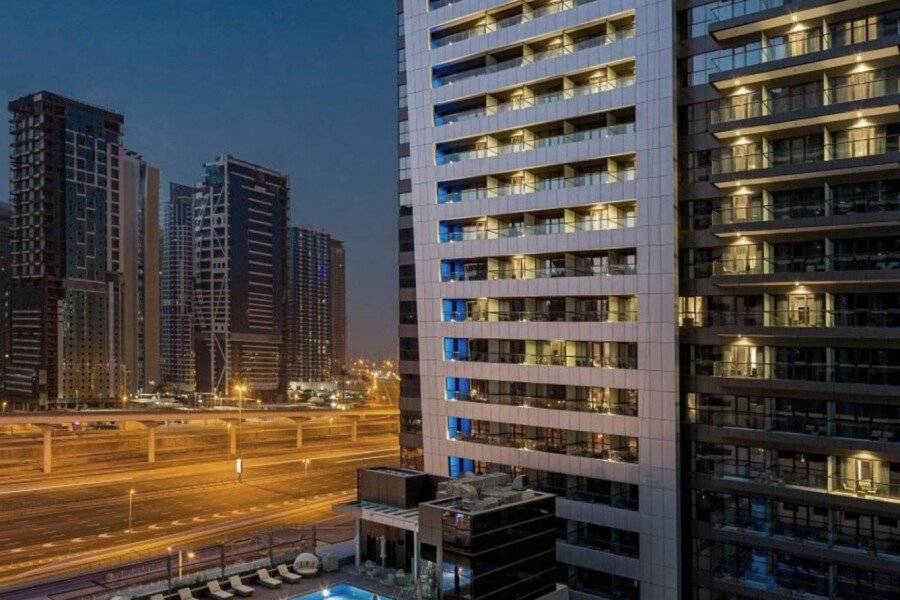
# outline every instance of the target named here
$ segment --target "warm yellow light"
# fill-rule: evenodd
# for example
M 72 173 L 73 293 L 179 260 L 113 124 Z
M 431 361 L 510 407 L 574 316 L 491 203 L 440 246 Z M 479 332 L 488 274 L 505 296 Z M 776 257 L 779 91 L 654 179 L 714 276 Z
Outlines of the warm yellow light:
M 132 489 L 129 490 L 129 495 L 134 496 L 136 492 L 136 490 L 132 488 Z

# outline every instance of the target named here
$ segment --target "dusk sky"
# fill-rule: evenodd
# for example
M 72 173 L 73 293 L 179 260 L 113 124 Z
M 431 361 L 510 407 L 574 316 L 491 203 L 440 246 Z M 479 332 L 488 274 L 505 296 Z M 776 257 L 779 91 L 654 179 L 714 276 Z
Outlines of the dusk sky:
M 91 0 L 75 2 L 4 0 L 0 31 L 6 59 L 0 62 L 0 91 L 4 102 L 43 89 L 106 107 L 125 115 L 125 144 L 163 172 L 162 201 L 168 194 L 168 181 L 194 184 L 202 174 L 202 163 L 224 153 L 285 172 L 291 179 L 292 222 L 324 229 L 346 242 L 348 258 L 348 302 L 350 355 L 389 355 L 396 350 L 396 153 L 395 78 L 396 14 L 393 0 L 216 1 L 206 2 L 160 0 L 109 3 Z M 4 126 L 0 170 L 8 174 L 8 130 Z M 0 199 L 8 198 L 8 176 L 0 177 Z

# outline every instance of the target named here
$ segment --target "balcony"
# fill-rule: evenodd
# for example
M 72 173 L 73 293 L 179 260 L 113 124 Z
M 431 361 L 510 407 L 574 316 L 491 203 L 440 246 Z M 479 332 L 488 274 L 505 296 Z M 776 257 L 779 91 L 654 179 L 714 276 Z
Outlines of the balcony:
M 802 364 L 786 362 L 748 362 L 714 361 L 712 373 L 713 377 L 732 379 L 785 380 L 845 384 L 887 385 L 894 386 L 900 385 L 900 366 L 892 365 L 852 365 L 830 364 Z
M 772 259 L 759 256 L 745 256 L 738 258 L 727 257 L 714 260 L 712 264 L 712 277 L 738 277 L 758 275 L 791 275 L 804 274 L 872 271 L 877 272 L 890 272 L 900 270 L 900 254 L 890 251 L 880 252 L 851 252 L 830 254 L 789 256 Z
M 757 461 L 719 457 L 717 458 L 698 458 L 695 462 L 695 472 L 722 479 L 743 480 L 769 485 L 795 487 L 815 490 L 826 493 L 845 494 L 878 498 L 893 501 L 900 501 L 900 484 L 889 481 L 882 482 L 869 478 L 848 477 L 839 475 L 828 475 L 824 463 L 818 463 L 807 468 L 799 468 L 789 465 L 776 464 L 767 465 Z M 828 457 L 837 463 L 841 460 Z M 851 462 L 857 459 L 842 459 Z
M 859 60 L 868 60 L 896 54 L 896 45 L 899 37 L 895 20 L 889 12 L 859 19 L 831 24 L 823 31 L 820 19 L 813 19 L 806 23 L 799 22 L 775 32 L 768 32 L 763 35 L 763 42 L 753 41 L 721 51 L 718 55 L 711 58 L 712 84 L 720 90 L 738 85 L 753 83 L 767 79 L 766 75 L 777 76 L 788 74 L 787 68 L 793 69 L 792 74 L 797 75 L 822 69 L 813 62 L 829 58 L 842 57 L 833 66 L 851 64 L 854 59 L 853 52 L 859 53 Z
M 602 264 L 579 267 L 553 266 L 530 268 L 502 267 L 495 268 L 479 267 L 467 268 L 461 271 L 453 271 L 442 274 L 441 282 L 501 280 L 533 279 L 622 275 L 632 275 L 636 273 L 635 264 Z
M 520 365 L 578 367 L 624 369 L 637 369 L 637 359 L 632 356 L 615 357 L 611 356 L 599 356 L 588 354 L 540 353 L 469 350 L 464 351 L 451 351 L 445 352 L 445 360 L 459 362 L 475 362 Z
M 684 312 L 680 313 L 680 321 L 684 327 L 795 327 L 799 328 L 814 327 L 900 327 L 900 309 L 867 309 L 841 309 L 812 311 L 808 310 L 726 311 Z
M 816 218 L 891 212 L 900 210 L 900 190 L 892 190 L 887 193 L 867 193 L 842 195 L 833 199 L 823 197 L 819 202 L 789 202 L 762 204 L 762 198 L 757 197 L 750 203 L 729 206 L 725 204 L 711 212 L 711 225 L 732 225 Z
M 637 416 L 637 403 L 596 400 L 592 398 L 578 399 L 570 399 L 538 395 L 490 393 L 477 390 L 473 390 L 467 393 L 463 392 L 454 392 L 447 400 L 471 402 L 494 405 L 569 411 L 611 415 L 632 416 Z
M 900 134 L 892 133 L 880 136 L 860 137 L 842 141 L 820 144 L 812 144 L 783 151 L 763 151 L 758 143 L 740 145 L 721 149 L 719 154 L 711 160 L 711 175 L 715 181 L 727 181 L 734 178 L 733 174 L 748 173 L 776 167 L 803 165 L 832 161 L 883 155 L 900 151 Z M 715 177 L 722 175 L 732 175 L 732 177 Z
M 855 83 L 842 82 L 826 89 L 822 89 L 813 94 L 799 94 L 767 100 L 761 98 L 759 92 L 754 92 L 723 98 L 717 107 L 710 111 L 709 118 L 714 130 L 723 129 L 715 126 L 767 116 L 785 115 L 811 109 L 834 106 L 838 106 L 900 94 L 900 78 L 894 76 L 874 79 L 865 82 Z
M 621 310 L 617 311 L 603 310 L 575 310 L 571 311 L 561 310 L 517 310 L 513 309 L 492 311 L 493 310 L 467 310 L 445 314 L 445 321 L 456 322 L 566 322 L 592 323 L 636 322 L 637 310 Z
M 439 239 L 441 243 L 447 243 L 482 240 L 492 240 L 544 235 L 568 234 L 589 231 L 602 231 L 631 228 L 635 227 L 635 202 L 618 204 L 606 203 L 585 209 L 570 209 L 570 212 L 560 211 L 549 213 L 484 217 L 472 221 L 456 222 L 442 221 L 439 226 Z
M 573 9 L 597 0 L 556 0 L 548 4 L 532 9 L 527 3 L 518 8 L 521 12 L 500 18 L 496 18 L 490 15 L 483 17 L 475 24 L 466 24 L 464 29 L 447 34 L 439 35 L 443 32 L 431 32 L 431 48 L 435 49 L 451 45 L 469 39 L 489 34 L 510 27 L 535 20 L 547 15 L 554 14 Z M 435 10 L 434 2 L 431 9 Z
M 603 159 L 607 163 L 605 168 L 601 165 L 580 169 L 566 165 L 539 173 L 527 171 L 512 175 L 498 175 L 485 178 L 485 183 L 467 184 L 442 183 L 438 185 L 437 202 L 441 204 L 523 195 L 548 191 L 569 189 L 634 181 L 636 177 L 636 171 L 633 159 L 622 157 L 614 159 Z M 571 176 L 563 175 L 569 168 L 581 172 Z
M 512 95 L 506 100 L 494 105 L 474 108 L 446 114 L 434 114 L 434 126 L 442 126 L 506 112 L 515 111 L 568 100 L 575 98 L 632 86 L 636 80 L 633 74 L 625 74 L 612 79 L 608 79 L 576 86 L 568 89 L 562 89 L 530 95 L 518 94 Z
M 526 152 L 544 148 L 594 140 L 601 140 L 636 132 L 634 122 L 587 129 L 573 133 L 536 138 L 532 141 L 524 141 L 501 144 L 492 148 L 466 150 L 457 152 L 445 153 L 436 150 L 435 163 L 440 166 L 469 160 L 484 159 L 510 154 Z
M 432 88 L 438 88 L 483 75 L 496 73 L 519 67 L 538 63 L 550 59 L 564 56 L 584 50 L 608 45 L 634 37 L 634 28 L 633 25 L 606 33 L 602 33 L 588 36 L 576 41 L 547 44 L 544 48 L 533 52 L 529 49 L 520 49 L 521 55 L 506 58 L 476 67 L 441 75 L 437 74 L 450 68 L 433 68 Z M 487 56 L 484 61 L 494 60 L 493 57 Z
M 688 419 L 690 423 L 715 427 L 728 427 L 785 433 L 843 438 L 876 442 L 891 442 L 900 441 L 900 414 L 895 407 L 887 405 L 874 407 L 881 410 L 870 418 L 855 420 L 853 416 L 837 413 L 831 416 L 824 414 L 816 416 L 806 416 L 790 412 L 781 412 L 776 409 L 769 411 L 741 411 L 733 410 L 729 407 L 688 408 Z M 875 410 L 867 405 L 858 405 L 870 410 Z

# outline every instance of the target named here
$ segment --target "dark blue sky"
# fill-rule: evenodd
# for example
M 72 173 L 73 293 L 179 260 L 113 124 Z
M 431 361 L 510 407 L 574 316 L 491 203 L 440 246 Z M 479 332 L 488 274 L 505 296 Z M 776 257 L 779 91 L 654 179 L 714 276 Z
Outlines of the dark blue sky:
M 167 194 L 169 180 L 193 184 L 200 176 L 202 163 L 226 152 L 289 174 L 292 188 L 292 221 L 325 229 L 346 242 L 348 257 L 348 304 L 351 354 L 392 354 L 396 345 L 396 211 L 395 56 L 396 22 L 393 0 L 220 0 L 213 2 L 154 0 L 115 2 L 81 0 L 77 2 L 3 0 L 0 30 L 4 56 L 0 64 L 0 96 L 4 102 L 42 88 L 103 106 L 125 114 L 125 144 L 162 170 Z M 0 172 L 8 173 L 8 139 L 1 140 Z M 8 177 L 0 177 L 0 198 L 8 198 Z

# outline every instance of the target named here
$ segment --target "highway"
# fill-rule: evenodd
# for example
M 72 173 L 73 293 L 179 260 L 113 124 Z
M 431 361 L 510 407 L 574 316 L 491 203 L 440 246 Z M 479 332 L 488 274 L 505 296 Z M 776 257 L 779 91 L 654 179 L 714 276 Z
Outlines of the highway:
M 91 469 L 79 469 L 77 477 L 63 475 L 0 480 L 0 589 L 11 584 L 78 572 L 86 567 L 114 563 L 165 553 L 168 546 L 188 549 L 279 524 L 309 524 L 332 518 L 331 505 L 355 498 L 356 469 L 361 466 L 398 463 L 396 434 L 361 437 L 357 443 L 341 440 L 310 442 L 301 450 L 246 453 L 242 483 L 237 480 L 234 460 L 200 457 L 194 462 L 119 469 L 108 463 L 98 463 Z M 129 531 L 129 497 L 131 490 L 132 519 Z M 307 474 L 304 460 L 310 459 Z

